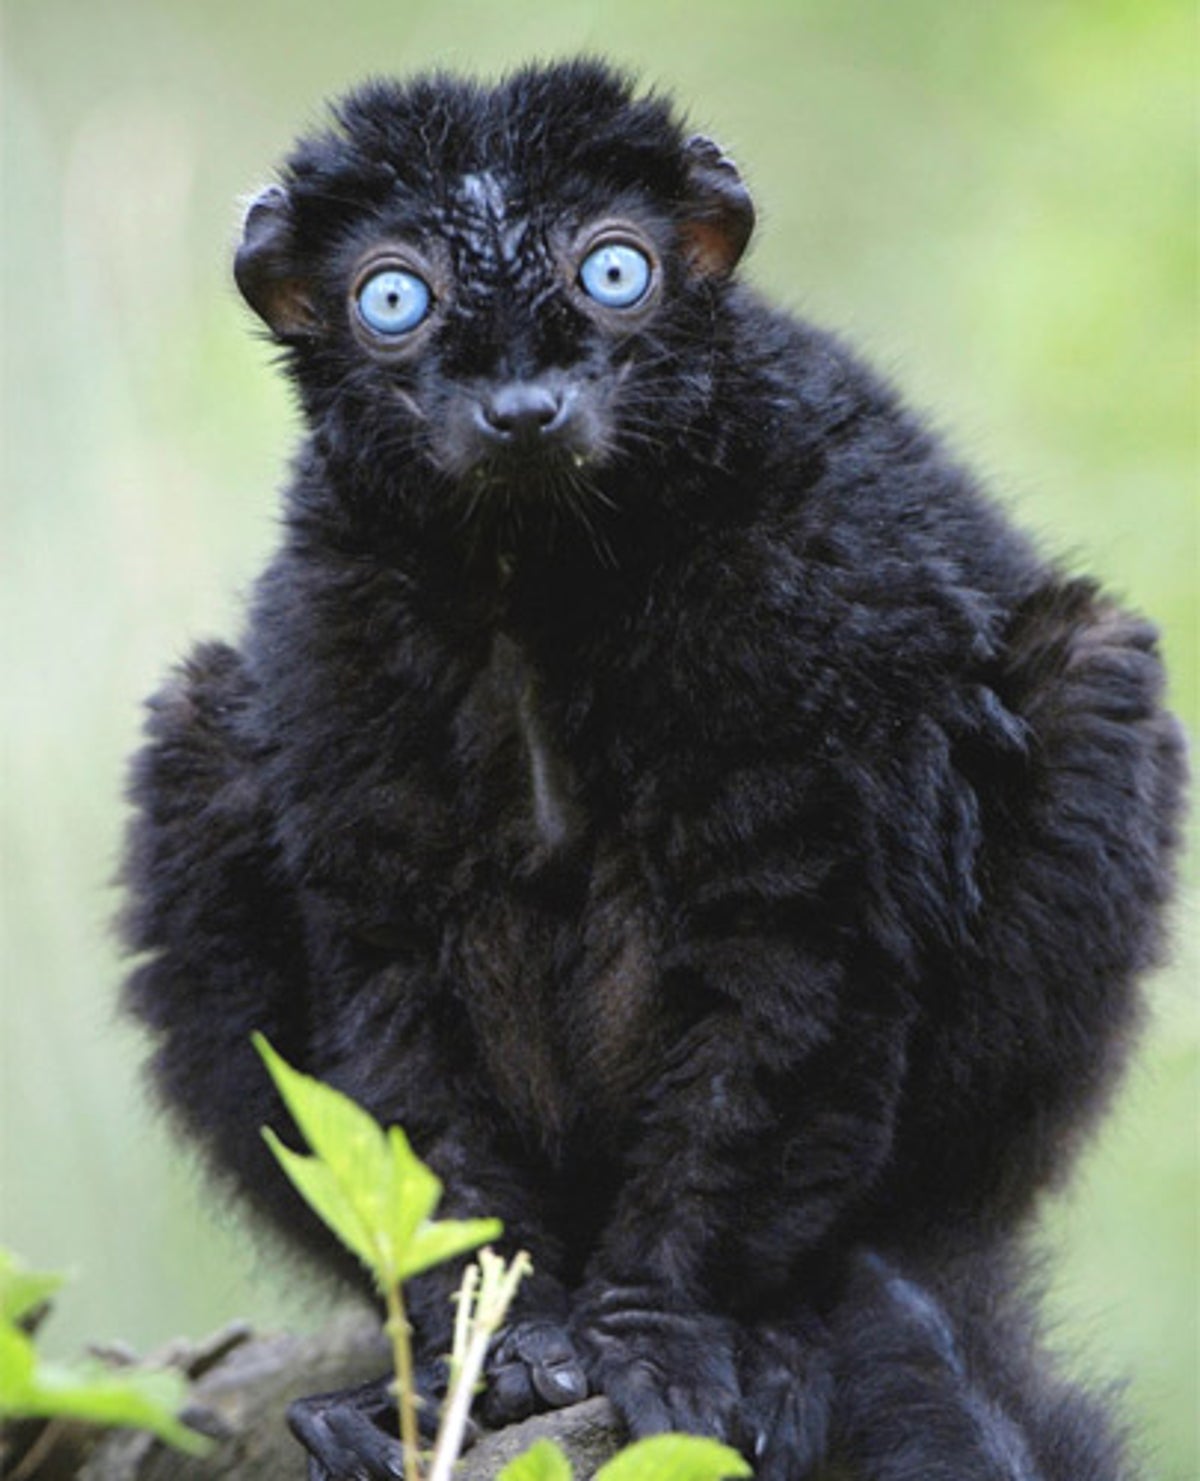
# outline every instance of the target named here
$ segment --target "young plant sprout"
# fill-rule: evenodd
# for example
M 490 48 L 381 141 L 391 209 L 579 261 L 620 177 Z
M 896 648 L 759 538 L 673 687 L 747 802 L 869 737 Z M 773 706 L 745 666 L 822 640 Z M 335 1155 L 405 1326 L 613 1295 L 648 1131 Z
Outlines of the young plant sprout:
M 344 1094 L 290 1067 L 261 1034 L 254 1035 L 255 1044 L 289 1112 L 311 1149 L 310 1156 L 288 1149 L 269 1126 L 262 1133 L 299 1194 L 371 1272 L 385 1304 L 396 1375 L 396 1395 L 405 1481 L 449 1481 L 461 1451 L 489 1345 L 501 1325 L 522 1279 L 533 1270 L 529 1255 L 522 1250 L 508 1262 L 487 1247 L 467 1269 L 458 1293 L 449 1382 L 432 1455 L 421 1455 L 410 1330 L 403 1299 L 403 1281 L 496 1239 L 503 1230 L 499 1220 L 433 1220 L 443 1187 L 438 1177 L 416 1157 L 400 1127 L 384 1128 Z M 637 1442 L 600 1470 L 596 1481 L 713 1481 L 751 1475 L 749 1466 L 734 1451 L 707 1438 L 670 1434 Z M 544 1440 L 504 1469 L 500 1481 L 571 1481 L 570 1464 L 556 1446 Z

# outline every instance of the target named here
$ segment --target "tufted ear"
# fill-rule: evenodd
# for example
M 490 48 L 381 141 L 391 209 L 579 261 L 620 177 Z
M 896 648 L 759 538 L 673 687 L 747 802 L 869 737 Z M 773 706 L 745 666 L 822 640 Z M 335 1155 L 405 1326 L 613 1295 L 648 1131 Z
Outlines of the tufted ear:
M 291 200 L 283 187 L 274 183 L 260 191 L 250 204 L 244 219 L 241 241 L 234 258 L 234 276 L 243 297 L 280 340 L 288 341 L 312 335 L 318 324 L 312 303 L 309 285 L 296 260 Z
M 685 144 L 689 191 L 682 231 L 685 247 L 695 272 L 702 276 L 724 277 L 732 272 L 748 244 L 755 222 L 754 206 L 735 164 L 712 140 L 696 134 Z

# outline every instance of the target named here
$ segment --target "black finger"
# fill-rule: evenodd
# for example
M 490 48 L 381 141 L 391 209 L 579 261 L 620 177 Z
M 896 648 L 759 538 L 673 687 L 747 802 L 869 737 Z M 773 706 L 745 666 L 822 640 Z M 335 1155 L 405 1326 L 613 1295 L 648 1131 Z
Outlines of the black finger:
M 569 1356 L 534 1364 L 531 1370 L 533 1385 L 543 1402 L 553 1408 L 562 1408 L 580 1402 L 588 1396 L 589 1385 L 581 1363 L 572 1352 Z
M 351 1403 L 333 1403 L 323 1400 L 298 1400 L 288 1409 L 287 1420 L 292 1432 L 310 1454 L 309 1481 L 392 1481 L 403 1476 L 403 1455 L 398 1442 L 384 1432 L 365 1414 Z
M 525 1419 L 535 1411 L 536 1403 L 528 1368 L 519 1359 L 489 1372 L 483 1406 L 483 1415 L 488 1424 L 498 1427 Z
M 632 1438 L 636 1439 L 670 1431 L 675 1428 L 673 1417 L 654 1381 L 645 1370 L 634 1365 L 620 1375 L 610 1377 L 605 1391 L 627 1424 Z
M 368 1481 L 391 1481 L 404 1475 L 403 1451 L 399 1442 L 377 1426 L 371 1418 L 355 1407 L 349 1405 L 328 1411 L 327 1420 L 330 1430 L 339 1444 L 354 1456 L 357 1473 Z

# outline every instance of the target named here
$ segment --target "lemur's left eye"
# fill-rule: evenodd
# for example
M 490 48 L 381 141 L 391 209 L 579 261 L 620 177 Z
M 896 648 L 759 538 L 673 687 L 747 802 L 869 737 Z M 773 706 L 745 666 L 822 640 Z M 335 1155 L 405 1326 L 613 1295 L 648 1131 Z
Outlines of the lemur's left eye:
M 432 305 L 432 296 L 428 285 L 415 274 L 396 268 L 386 268 L 369 276 L 357 291 L 357 304 L 359 316 L 369 329 L 382 336 L 399 336 L 412 331 L 426 318 Z
M 629 308 L 641 301 L 649 288 L 652 272 L 651 260 L 641 250 L 628 244 L 612 242 L 599 246 L 585 257 L 579 269 L 579 282 L 586 293 L 600 305 L 612 308 Z

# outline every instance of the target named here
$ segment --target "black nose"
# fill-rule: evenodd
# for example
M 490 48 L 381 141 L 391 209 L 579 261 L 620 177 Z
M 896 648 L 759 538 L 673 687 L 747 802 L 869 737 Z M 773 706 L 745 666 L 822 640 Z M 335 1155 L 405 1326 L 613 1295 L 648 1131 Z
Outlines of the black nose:
M 564 401 L 562 393 L 537 383 L 516 382 L 501 387 L 487 395 L 481 402 L 483 428 L 489 435 L 503 440 L 532 439 L 555 429 L 564 420 Z

